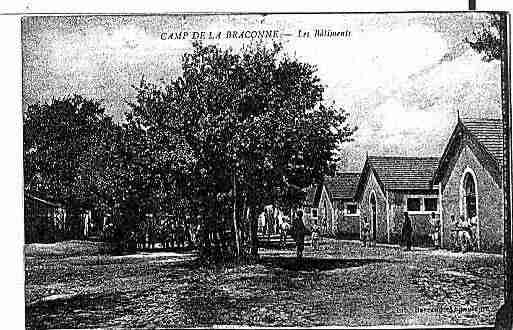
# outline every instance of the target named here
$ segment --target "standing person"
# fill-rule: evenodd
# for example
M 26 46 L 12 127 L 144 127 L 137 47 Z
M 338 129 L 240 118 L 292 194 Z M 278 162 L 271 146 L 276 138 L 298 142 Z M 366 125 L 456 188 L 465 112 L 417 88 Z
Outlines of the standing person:
M 466 219 L 462 214 L 459 219 L 460 219 L 458 225 L 458 233 L 459 245 L 462 253 L 464 253 L 468 251 L 470 247 L 471 241 L 471 232 L 470 223 L 468 219 Z
M 471 238 L 471 242 L 472 250 L 477 250 L 478 246 L 477 226 L 478 219 L 476 214 L 474 217 L 470 218 L 469 222 L 469 226 L 470 228 L 469 233 Z
M 433 212 L 432 211 L 430 220 L 431 228 L 431 236 L 434 246 L 435 250 L 440 248 L 440 239 L 439 241 L 440 235 L 439 236 L 440 230 L 440 222 L 438 217 L 437 219 L 435 212 Z
M 295 236 L 297 253 L 297 262 L 301 261 L 303 254 L 304 246 L 305 226 L 303 220 L 303 214 L 301 210 L 299 210 L 296 217 L 294 227 Z
M 176 237 L 177 247 L 180 248 L 184 248 L 185 230 L 183 223 L 179 222 L 177 227 L 176 230 Z
M 280 247 L 283 248 L 286 246 L 287 235 L 289 234 L 291 226 L 290 225 L 288 221 L 288 218 L 284 217 L 283 217 L 279 229 L 280 227 Z
M 404 211 L 404 220 L 402 228 L 402 235 L 403 241 L 406 246 L 406 251 L 411 251 L 412 243 L 412 234 L 413 230 L 411 221 L 409 217 L 408 212 Z
M 318 250 L 319 248 L 319 234 L 320 228 L 317 224 L 317 222 L 314 222 L 311 227 L 311 233 L 312 245 L 314 250 Z

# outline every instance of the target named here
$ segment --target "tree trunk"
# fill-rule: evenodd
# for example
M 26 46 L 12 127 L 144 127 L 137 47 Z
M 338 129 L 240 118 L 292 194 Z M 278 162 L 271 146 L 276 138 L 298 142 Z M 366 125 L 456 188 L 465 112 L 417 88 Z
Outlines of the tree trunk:
M 233 223 L 235 235 L 236 255 L 237 258 L 241 257 L 240 256 L 240 249 L 239 232 L 237 222 L 237 205 L 236 200 L 237 202 L 236 177 L 234 173 L 233 178 Z
M 243 196 L 242 215 L 241 214 L 242 221 L 242 225 L 240 229 L 240 235 L 239 237 L 241 241 L 242 242 L 246 243 L 246 237 L 249 235 L 246 235 L 247 225 L 248 212 L 246 191 L 243 191 Z
M 256 213 L 256 207 L 251 207 L 250 216 L 249 215 L 250 220 L 251 240 L 251 250 L 250 252 L 252 257 L 256 260 L 258 259 L 258 235 L 257 231 L 258 227 L 258 218 Z

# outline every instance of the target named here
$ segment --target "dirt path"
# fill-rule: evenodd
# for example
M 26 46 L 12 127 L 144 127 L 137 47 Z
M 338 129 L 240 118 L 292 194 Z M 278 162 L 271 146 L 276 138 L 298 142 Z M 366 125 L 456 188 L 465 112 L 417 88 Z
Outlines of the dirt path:
M 421 250 L 408 253 L 393 247 L 362 248 L 359 244 L 330 240 L 324 242 L 320 251 L 313 251 L 307 246 L 304 263 L 296 265 L 293 248 L 262 250 L 259 264 L 227 269 L 207 269 L 199 267 L 191 254 L 156 253 L 117 257 L 32 258 L 27 261 L 27 320 L 29 327 L 159 327 L 233 325 L 275 326 L 310 326 L 333 325 L 345 326 L 442 324 L 467 325 L 491 324 L 502 301 L 502 267 L 500 255 L 466 254 Z

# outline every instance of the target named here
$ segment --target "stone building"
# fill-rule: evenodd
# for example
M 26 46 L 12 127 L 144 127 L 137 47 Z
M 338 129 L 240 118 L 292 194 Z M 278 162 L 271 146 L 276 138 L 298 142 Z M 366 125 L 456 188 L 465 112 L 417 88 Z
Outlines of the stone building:
M 503 218 L 504 214 L 503 205 L 502 167 L 503 155 L 503 134 L 502 121 L 498 119 L 487 119 L 459 118 L 441 158 L 433 179 L 433 183 L 438 186 L 441 200 L 442 232 L 442 247 L 451 248 L 455 245 L 454 232 L 455 227 L 451 222 L 451 214 L 456 219 L 461 215 L 475 222 L 474 233 L 476 240 L 476 248 L 481 251 L 500 252 L 503 245 Z
M 306 228 L 310 229 L 312 223 L 317 223 L 318 219 L 318 213 L 321 191 L 322 193 L 322 186 L 319 184 L 315 184 L 311 186 L 306 190 L 306 196 L 302 206 L 303 216 L 304 221 Z
M 433 211 L 438 218 L 440 201 L 437 189 L 431 185 L 433 176 L 438 164 L 438 158 L 428 157 L 393 157 L 367 156 L 359 182 L 356 194 L 360 209 L 360 222 L 368 221 L 372 240 L 378 242 L 395 243 L 399 242 L 405 210 L 411 217 L 414 233 L 414 245 L 432 244 L 428 238 L 430 227 L 429 220 Z
M 340 173 L 333 177 L 325 177 L 322 183 L 314 186 L 307 192 L 307 204 L 303 211 L 308 224 L 317 223 L 321 229 L 321 234 L 329 236 L 337 236 L 347 238 L 358 238 L 359 234 L 359 209 L 355 197 L 356 189 L 359 181 L 360 173 Z

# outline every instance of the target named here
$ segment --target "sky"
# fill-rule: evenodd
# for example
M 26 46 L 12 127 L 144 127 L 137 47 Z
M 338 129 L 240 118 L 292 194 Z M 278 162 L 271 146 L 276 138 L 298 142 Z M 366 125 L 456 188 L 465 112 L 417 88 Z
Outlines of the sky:
M 23 106 L 38 102 L 49 102 L 52 98 L 66 96 L 75 93 L 101 100 L 110 114 L 120 121 L 136 93 L 132 85 L 137 85 L 143 75 L 145 79 L 170 81 L 181 74 L 180 57 L 191 48 L 192 39 L 176 40 L 162 40 L 162 33 L 203 31 L 210 32 L 222 32 L 223 39 L 203 41 L 237 50 L 253 40 L 249 39 L 226 39 L 226 31 L 257 30 L 279 30 L 278 37 L 265 42 L 282 41 L 286 52 L 317 66 L 319 76 L 325 88 L 325 99 L 348 111 L 350 124 L 358 127 L 353 142 L 342 145 L 343 171 L 360 171 L 367 155 L 440 156 L 456 123 L 458 114 L 463 117 L 501 118 L 500 62 L 486 62 L 463 41 L 488 20 L 487 14 L 479 13 L 437 14 L 313 14 L 166 16 L 86 16 L 64 17 L 27 17 L 22 22 L 23 70 Z M 350 31 L 350 35 L 341 37 L 313 37 L 314 29 L 328 29 L 332 31 Z M 300 31 L 310 31 L 310 37 L 298 37 Z

